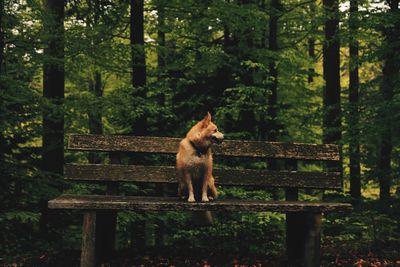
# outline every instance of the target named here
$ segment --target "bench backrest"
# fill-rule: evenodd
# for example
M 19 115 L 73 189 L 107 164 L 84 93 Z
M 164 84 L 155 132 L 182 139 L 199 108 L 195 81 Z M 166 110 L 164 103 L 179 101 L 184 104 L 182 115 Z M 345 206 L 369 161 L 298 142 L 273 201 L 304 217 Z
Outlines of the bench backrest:
M 288 171 L 276 171 L 249 169 L 220 169 L 214 168 L 214 174 L 217 184 L 224 185 L 258 186 L 269 187 L 300 188 L 331 189 L 341 189 L 341 176 L 339 172 L 310 172 Z M 303 144 L 256 141 L 233 141 L 227 140 L 213 148 L 214 155 L 230 157 L 267 158 L 324 161 L 340 161 L 339 146 L 328 144 Z M 65 178 L 69 180 L 93 181 L 128 182 L 178 183 L 174 166 L 150 166 L 101 164 L 66 164 L 65 169 Z M 176 154 L 181 138 L 157 137 L 120 136 L 110 135 L 83 135 L 73 134 L 68 137 L 68 149 L 79 151 L 118 152 L 136 152 L 147 153 Z

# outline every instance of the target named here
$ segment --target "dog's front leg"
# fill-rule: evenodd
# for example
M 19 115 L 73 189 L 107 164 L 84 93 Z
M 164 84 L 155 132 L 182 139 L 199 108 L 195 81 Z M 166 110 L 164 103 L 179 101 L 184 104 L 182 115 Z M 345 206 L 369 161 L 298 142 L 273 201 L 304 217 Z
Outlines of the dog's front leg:
M 185 171 L 184 173 L 184 177 L 186 181 L 185 181 L 187 186 L 188 194 L 188 202 L 195 202 L 194 191 L 192 182 L 192 178 L 190 174 L 189 173 Z
M 202 201 L 204 202 L 208 202 L 209 200 L 208 195 L 207 197 L 208 187 L 208 175 L 205 175 L 203 179 L 202 188 Z
M 218 192 L 215 185 L 215 180 L 211 173 L 208 181 L 209 190 L 210 188 L 211 197 L 209 197 L 210 200 L 215 199 L 218 197 Z

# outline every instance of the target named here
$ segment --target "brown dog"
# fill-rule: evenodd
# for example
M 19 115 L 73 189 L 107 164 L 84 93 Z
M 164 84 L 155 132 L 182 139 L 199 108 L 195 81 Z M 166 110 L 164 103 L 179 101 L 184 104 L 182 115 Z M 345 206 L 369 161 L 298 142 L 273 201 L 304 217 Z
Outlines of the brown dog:
M 217 143 L 221 143 L 224 137 L 215 124 L 211 122 L 211 116 L 209 112 L 202 121 L 200 121 L 190 129 L 185 138 L 180 143 L 179 149 L 176 158 L 176 166 L 179 182 L 178 195 L 185 199 L 186 197 L 189 202 L 199 201 L 200 199 L 205 202 L 217 197 L 218 193 L 214 183 L 214 178 L 212 174 L 213 159 L 212 158 L 211 145 Z M 210 191 L 211 197 L 208 196 L 208 190 Z

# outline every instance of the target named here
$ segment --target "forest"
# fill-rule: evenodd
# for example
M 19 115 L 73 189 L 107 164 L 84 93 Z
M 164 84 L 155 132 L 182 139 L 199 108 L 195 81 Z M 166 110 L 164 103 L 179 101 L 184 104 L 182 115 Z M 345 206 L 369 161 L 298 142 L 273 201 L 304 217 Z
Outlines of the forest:
M 351 203 L 355 209 L 346 213 L 329 213 L 323 216 L 322 266 L 400 266 L 400 19 L 399 0 L 117 0 L 0 0 L 0 189 L 0 265 L 5 266 L 78 266 L 82 227 L 81 212 L 49 210 L 47 202 L 63 193 L 104 192 L 104 184 L 73 183 L 63 180 L 64 164 L 72 162 L 100 163 L 109 160 L 107 154 L 73 153 L 65 148 L 68 133 L 174 137 L 183 138 L 188 130 L 208 112 L 228 140 L 248 140 L 316 144 L 338 144 L 341 149 L 342 191 L 306 189 L 300 190 L 300 198 L 307 200 L 329 200 Z M 114 226 L 115 239 L 102 266 L 282 266 L 280 262 L 285 256 L 285 214 L 270 212 L 217 213 L 212 227 L 192 227 L 189 214 L 178 212 L 138 212 L 120 211 Z M 237 187 L 219 187 L 220 194 L 246 199 L 284 199 L 284 189 L 268 189 L 249 192 Z M 118 189 L 125 194 L 149 194 L 160 189 L 147 184 L 124 183 Z M 251 166 L 256 169 L 276 169 L 281 165 L 260 161 L 236 161 L 239 167 Z M 174 163 L 174 158 L 153 157 L 145 160 L 158 164 Z M 116 159 L 123 164 L 132 164 L 131 155 L 121 153 Z M 312 164 L 298 164 L 305 172 L 323 168 Z M 177 186 L 163 187 L 164 194 L 176 195 Z

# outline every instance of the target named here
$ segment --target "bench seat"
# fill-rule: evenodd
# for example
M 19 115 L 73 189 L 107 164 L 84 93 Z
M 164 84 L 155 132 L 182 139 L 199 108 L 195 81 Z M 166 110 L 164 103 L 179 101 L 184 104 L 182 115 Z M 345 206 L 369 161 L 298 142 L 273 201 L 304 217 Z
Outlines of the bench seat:
M 350 210 L 352 206 L 346 203 L 331 203 L 315 202 L 293 201 L 273 201 L 251 200 L 229 199 L 218 199 L 214 201 L 189 203 L 176 197 L 151 197 L 129 196 L 95 195 L 63 195 L 48 202 L 50 208 L 65 209 L 111 210 L 136 210 L 159 211 L 199 211 L 203 210 L 218 211 L 261 211 L 284 212 L 314 212 L 337 211 Z
M 222 197 L 214 201 L 190 203 L 175 196 L 168 195 L 167 185 L 177 185 L 177 181 L 174 156 L 177 152 L 181 139 L 168 137 L 96 135 L 68 135 L 68 150 L 85 152 L 89 162 L 85 162 L 78 156 L 79 163 L 65 164 L 64 177 L 67 181 L 101 184 L 104 189 L 99 195 L 65 194 L 48 202 L 49 209 L 57 209 L 83 211 L 81 267 L 96 267 L 101 257 L 109 259 L 115 250 L 117 210 L 132 210 L 144 215 L 146 211 L 192 211 L 262 212 L 266 211 L 286 213 L 285 223 L 286 233 L 286 253 L 289 266 L 320 267 L 320 250 L 322 214 L 332 211 L 337 212 L 351 211 L 352 207 L 350 203 L 339 203 L 299 200 L 299 189 L 326 190 L 342 190 L 343 184 L 342 180 L 340 147 L 333 144 L 308 144 L 256 141 L 243 141 L 227 140 L 213 148 L 216 165 L 213 172 L 217 186 L 237 186 L 249 190 L 264 190 L 268 188 L 282 188 L 285 192 L 285 200 L 281 199 L 277 201 L 230 199 Z M 128 196 L 119 183 L 152 184 L 158 196 Z M 145 220 L 139 218 L 134 225 L 132 241 L 136 248 L 145 248 Z M 157 224 L 162 230 L 166 225 L 160 220 Z M 242 159 L 244 164 L 239 164 Z

